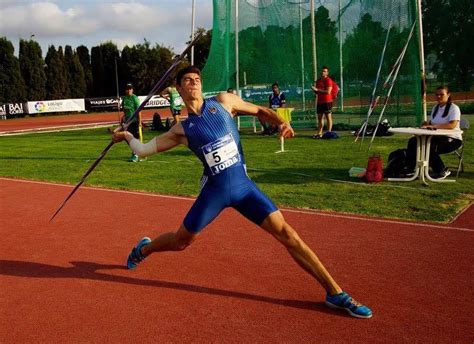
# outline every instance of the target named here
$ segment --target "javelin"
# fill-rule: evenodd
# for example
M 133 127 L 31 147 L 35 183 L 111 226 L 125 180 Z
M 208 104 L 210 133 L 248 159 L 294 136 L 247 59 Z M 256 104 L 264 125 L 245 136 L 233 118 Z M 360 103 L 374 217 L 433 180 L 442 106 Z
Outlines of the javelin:
M 129 125 L 137 120 L 137 115 L 144 107 L 153 95 L 157 93 L 163 86 L 166 80 L 169 76 L 178 66 L 185 56 L 189 51 L 202 36 L 202 33 L 196 36 L 184 50 L 180 55 L 175 57 L 171 65 L 158 82 L 149 93 L 145 99 L 135 111 L 128 121 L 121 127 L 120 131 L 125 131 Z M 111 141 L 84 174 L 81 179 L 71 192 L 66 198 L 50 219 L 51 222 L 61 210 L 65 206 L 67 202 L 74 194 L 84 182 L 89 174 L 90 174 L 105 156 L 114 144 L 115 142 Z
M 379 65 L 374 86 L 372 92 L 369 105 L 369 108 L 366 119 L 361 128 L 358 132 L 356 137 L 355 142 L 359 139 L 360 133 L 362 131 L 361 147 L 364 140 L 367 127 L 369 119 L 377 104 L 380 97 L 379 96 L 375 97 L 376 90 L 377 88 L 383 62 L 384 61 L 385 53 L 392 25 L 392 15 L 390 21 L 390 23 L 386 35 L 384 46 L 382 51 Z
M 382 108 L 375 128 L 370 142 L 368 150 L 370 150 L 376 134 L 384 113 L 390 97 L 391 93 L 399 72 L 404 57 L 409 44 L 414 32 L 414 29 L 416 25 L 416 21 L 415 21 L 408 36 L 407 41 L 397 61 L 398 63 L 397 67 L 393 73 L 393 77 L 389 84 L 390 86 L 387 94 Z

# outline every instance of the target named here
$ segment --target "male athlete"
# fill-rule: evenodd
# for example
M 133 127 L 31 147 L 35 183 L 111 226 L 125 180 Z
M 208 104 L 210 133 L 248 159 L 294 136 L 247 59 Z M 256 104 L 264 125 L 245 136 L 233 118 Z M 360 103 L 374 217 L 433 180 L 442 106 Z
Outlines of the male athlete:
M 165 233 L 152 240 L 145 237 L 133 248 L 128 258 L 127 265 L 129 269 L 133 269 L 150 254 L 157 252 L 183 250 L 193 242 L 204 228 L 226 207 L 233 207 L 251 221 L 258 225 L 282 243 L 296 262 L 319 282 L 327 292 L 326 303 L 329 307 L 345 309 L 354 317 L 369 318 L 373 315 L 371 310 L 353 299 L 338 286 L 318 258 L 285 220 L 282 214 L 273 203 L 248 177 L 238 131 L 233 120 L 234 114 L 239 113 L 256 116 L 260 119 L 278 126 L 281 137 L 290 138 L 294 136 L 294 132 L 290 125 L 277 116 L 273 110 L 252 104 L 231 93 L 223 93 L 211 98 L 203 99 L 200 70 L 192 65 L 178 72 L 176 79 L 176 86 L 188 110 L 189 117 L 173 126 L 169 131 L 144 144 L 127 132 L 116 131 L 113 136 L 114 142 L 126 141 L 141 157 L 168 150 L 178 145 L 183 144 L 193 151 L 203 164 L 204 169 L 200 194 L 177 231 Z

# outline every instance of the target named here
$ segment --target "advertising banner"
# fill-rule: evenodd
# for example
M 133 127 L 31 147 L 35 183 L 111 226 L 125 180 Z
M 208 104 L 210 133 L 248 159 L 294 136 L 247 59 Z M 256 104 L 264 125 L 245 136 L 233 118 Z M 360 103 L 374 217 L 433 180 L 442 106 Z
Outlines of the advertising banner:
M 0 119 L 5 119 L 17 117 L 24 117 L 27 113 L 27 108 L 25 103 L 9 103 L 5 104 L 1 104 L 0 107 Z
M 78 112 L 85 111 L 85 99 L 64 99 L 62 100 L 40 101 L 31 101 L 27 103 L 28 111 L 29 114 L 34 114 L 56 112 Z
M 165 98 L 162 97 L 158 95 L 153 95 L 155 96 L 152 96 L 145 106 L 145 108 L 158 108 L 169 107 L 169 101 Z M 138 96 L 138 97 L 141 103 L 142 102 L 146 99 L 146 96 Z
M 86 107 L 88 111 L 117 111 L 118 109 L 117 105 L 118 101 L 118 99 L 113 97 L 103 97 L 101 98 L 87 98 L 86 101 Z

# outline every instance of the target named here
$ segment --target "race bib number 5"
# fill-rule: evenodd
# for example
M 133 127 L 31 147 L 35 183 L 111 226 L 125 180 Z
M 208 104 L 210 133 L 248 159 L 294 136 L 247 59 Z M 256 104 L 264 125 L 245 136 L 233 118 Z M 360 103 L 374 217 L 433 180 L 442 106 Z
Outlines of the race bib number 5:
M 240 161 L 240 156 L 237 145 L 234 140 L 230 133 L 214 141 L 202 147 L 202 150 L 206 161 L 213 175 L 218 174 L 226 169 L 231 166 Z

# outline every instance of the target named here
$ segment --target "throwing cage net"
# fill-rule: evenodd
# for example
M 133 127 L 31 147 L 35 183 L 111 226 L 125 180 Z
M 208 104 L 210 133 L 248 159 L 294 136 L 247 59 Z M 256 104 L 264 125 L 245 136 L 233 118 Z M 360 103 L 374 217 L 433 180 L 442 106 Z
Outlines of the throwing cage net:
M 311 15 L 312 3 L 308 0 L 214 0 L 213 34 L 209 58 L 203 71 L 204 91 L 209 94 L 225 91 L 229 88 L 238 89 L 243 99 L 267 106 L 272 83 L 277 82 L 286 96 L 288 106 L 294 107 L 293 123 L 296 127 L 314 126 L 314 109 L 315 97 L 311 87 L 315 78 L 319 78 L 321 67 L 328 66 L 330 77 L 342 88 L 333 106 L 335 123 L 360 125 L 370 112 L 370 122 L 376 123 L 380 113 L 394 125 L 414 125 L 422 122 L 422 91 L 417 4 L 417 0 L 314 0 L 314 21 Z

